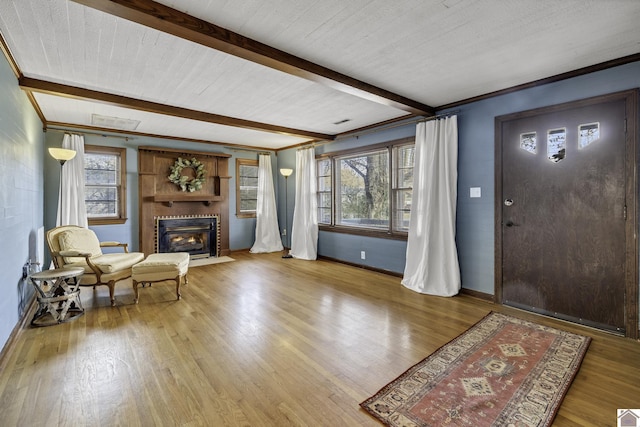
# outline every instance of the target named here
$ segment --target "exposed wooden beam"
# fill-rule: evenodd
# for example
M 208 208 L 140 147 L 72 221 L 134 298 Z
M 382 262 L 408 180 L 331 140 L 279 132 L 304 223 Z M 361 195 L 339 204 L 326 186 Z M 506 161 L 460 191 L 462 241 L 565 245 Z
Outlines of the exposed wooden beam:
M 19 80 L 20 88 L 28 92 L 36 92 L 75 99 L 88 100 L 116 106 L 188 119 L 217 124 L 293 136 L 315 139 L 334 139 L 335 135 L 326 134 L 290 128 L 268 124 L 178 107 L 102 92 L 51 82 L 21 76 Z
M 310 80 L 347 93 L 378 103 L 394 107 L 413 114 L 430 116 L 434 114 L 434 108 L 345 75 L 264 44 L 151 0 L 71 0 L 73 1 L 142 25 L 257 63 L 293 75 Z
M 86 125 L 80 125 L 71 123 L 47 121 L 43 130 L 46 132 L 50 131 L 78 133 L 99 135 L 105 137 L 110 137 L 130 139 L 134 139 L 137 137 L 144 137 L 159 138 L 183 142 L 194 142 L 204 144 L 210 144 L 218 146 L 224 146 L 231 149 L 269 152 L 270 151 L 276 152 L 280 150 L 272 147 L 252 146 L 221 141 L 213 140 L 208 140 L 193 138 L 151 133 L 115 129 Z M 291 146 L 283 148 L 288 150 Z

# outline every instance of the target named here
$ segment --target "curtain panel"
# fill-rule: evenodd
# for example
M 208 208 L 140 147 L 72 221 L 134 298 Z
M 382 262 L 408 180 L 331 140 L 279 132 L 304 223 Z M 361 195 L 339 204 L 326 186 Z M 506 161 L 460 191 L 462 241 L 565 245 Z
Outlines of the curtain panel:
M 85 200 L 85 173 L 84 136 L 73 134 L 65 134 L 63 138 L 62 148 L 70 149 L 76 151 L 75 157 L 64 164 L 61 168 L 61 172 L 59 190 L 58 207 L 56 223 L 57 226 L 66 225 L 77 225 L 83 227 L 88 228 L 88 224 Z
M 317 217 L 317 188 L 315 158 L 315 149 L 313 147 L 298 150 L 296 154 L 296 165 L 297 169 L 295 195 L 295 202 L 291 238 L 292 236 L 290 255 L 296 258 L 308 260 L 315 260 L 317 256 L 318 224 Z
M 458 142 L 457 116 L 418 123 L 416 130 L 415 157 L 411 211 L 407 245 L 405 269 L 402 284 L 406 287 L 420 293 L 442 296 L 452 296 L 458 293 L 461 285 L 457 251 L 455 239 L 457 183 L 457 164 Z
M 279 230 L 275 197 L 271 159 L 271 155 L 259 154 L 258 175 L 258 185 L 256 215 L 255 241 L 250 251 L 252 253 L 264 253 L 282 251 L 283 247 L 281 239 L 279 234 Z

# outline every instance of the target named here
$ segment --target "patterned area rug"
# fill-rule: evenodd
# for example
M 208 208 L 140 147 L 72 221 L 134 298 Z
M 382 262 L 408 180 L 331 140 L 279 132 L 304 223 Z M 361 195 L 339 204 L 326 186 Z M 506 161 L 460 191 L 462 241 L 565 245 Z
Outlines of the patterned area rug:
M 388 426 L 444 426 L 549 426 L 578 370 L 592 338 L 544 326 L 503 314 L 492 312 L 474 326 L 414 366 L 361 404 L 364 409 Z

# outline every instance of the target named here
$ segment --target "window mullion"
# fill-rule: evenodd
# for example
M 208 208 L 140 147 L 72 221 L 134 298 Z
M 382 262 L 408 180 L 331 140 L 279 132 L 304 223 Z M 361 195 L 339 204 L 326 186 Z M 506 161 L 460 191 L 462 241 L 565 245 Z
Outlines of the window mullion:
M 388 232 L 392 233 L 395 228 L 394 222 L 395 202 L 395 196 L 394 189 L 396 186 L 396 177 L 394 171 L 396 168 L 394 167 L 396 160 L 394 155 L 393 157 L 393 147 L 388 145 L 387 150 L 389 160 L 388 163 L 388 175 L 389 173 L 388 192 L 389 202 L 388 207 L 389 225 Z
M 336 225 L 336 210 L 337 212 L 336 205 L 337 201 L 336 196 L 337 191 L 336 186 L 336 161 L 335 157 L 330 157 L 331 167 L 331 199 L 332 204 L 331 209 L 331 225 L 334 226 Z

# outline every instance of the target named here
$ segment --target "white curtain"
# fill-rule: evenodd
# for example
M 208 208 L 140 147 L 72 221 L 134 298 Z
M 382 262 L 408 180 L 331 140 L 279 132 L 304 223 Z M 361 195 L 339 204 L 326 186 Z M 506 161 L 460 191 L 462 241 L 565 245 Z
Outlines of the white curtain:
M 272 169 L 270 155 L 260 154 L 258 168 L 258 186 L 256 216 L 255 242 L 250 251 L 252 253 L 261 253 L 282 251 L 283 247 L 279 233 Z
M 61 169 L 61 174 L 59 186 L 59 192 L 58 207 L 56 225 L 76 225 L 87 228 L 88 224 L 85 201 L 84 139 L 83 135 L 75 135 L 65 134 L 62 143 L 62 148 L 70 149 L 76 151 L 75 157 L 64 164 Z
M 317 217 L 315 149 L 312 147 L 298 150 L 296 154 L 296 172 L 295 203 L 291 237 L 292 237 L 290 255 L 296 258 L 308 260 L 315 260 L 317 256 L 318 224 Z
M 458 293 L 460 288 L 460 275 L 455 237 L 457 182 L 457 161 L 458 143 L 457 116 L 418 123 L 416 130 L 415 157 L 413 180 L 412 202 L 406 254 L 406 263 L 402 283 L 405 287 L 421 293 L 442 296 L 452 296 Z

